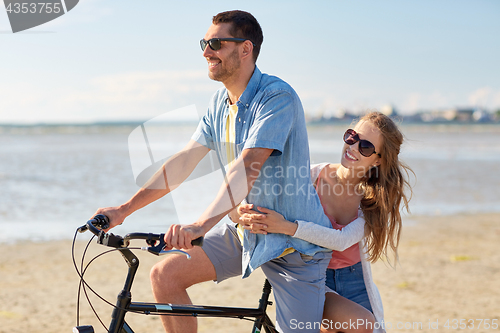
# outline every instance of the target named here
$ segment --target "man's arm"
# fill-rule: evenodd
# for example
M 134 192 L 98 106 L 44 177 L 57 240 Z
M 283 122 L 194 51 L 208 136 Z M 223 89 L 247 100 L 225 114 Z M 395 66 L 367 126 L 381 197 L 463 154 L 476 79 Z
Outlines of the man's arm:
M 190 175 L 197 165 L 209 151 L 210 149 L 190 139 L 190 142 L 179 152 L 166 161 L 163 165 L 137 193 L 129 200 L 125 203 L 117 207 L 99 208 L 95 214 L 105 214 L 110 220 L 110 229 L 122 223 L 125 218 L 137 210 L 159 199 L 177 187 Z
M 201 236 L 203 236 L 225 216 L 230 211 L 244 199 L 252 189 L 255 181 L 258 177 L 262 166 L 273 151 L 273 149 L 259 148 L 244 149 L 240 156 L 229 169 L 226 176 L 226 179 L 222 185 L 215 199 L 209 206 L 195 223 L 188 225 L 172 225 L 165 235 L 166 249 L 170 249 L 174 247 L 187 249 L 192 248 L 191 241 Z

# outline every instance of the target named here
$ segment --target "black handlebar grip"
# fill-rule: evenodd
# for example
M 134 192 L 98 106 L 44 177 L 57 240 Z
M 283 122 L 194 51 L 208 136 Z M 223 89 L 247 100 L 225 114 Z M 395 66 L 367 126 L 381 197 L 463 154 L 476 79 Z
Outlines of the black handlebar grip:
M 78 232 L 82 233 L 86 231 L 90 228 L 92 232 L 93 233 L 97 235 L 98 234 L 100 229 L 105 229 L 109 228 L 109 218 L 103 214 L 99 214 L 95 216 L 85 224 L 77 229 Z
M 76 230 L 81 233 L 86 231 L 90 228 L 86 225 L 90 222 L 94 227 L 101 229 L 105 229 L 109 228 L 109 219 L 106 215 L 98 214 L 92 218 L 92 220 L 87 221 L 87 222 Z
M 203 239 L 204 241 L 203 237 L 198 237 L 200 238 L 197 238 L 191 241 L 191 244 L 195 246 L 200 246 L 200 248 L 203 244 Z
M 95 226 L 101 229 L 105 229 L 109 228 L 109 218 L 106 216 L 102 214 L 97 214 L 99 215 L 94 216 L 93 220 L 96 222 L 91 223 Z

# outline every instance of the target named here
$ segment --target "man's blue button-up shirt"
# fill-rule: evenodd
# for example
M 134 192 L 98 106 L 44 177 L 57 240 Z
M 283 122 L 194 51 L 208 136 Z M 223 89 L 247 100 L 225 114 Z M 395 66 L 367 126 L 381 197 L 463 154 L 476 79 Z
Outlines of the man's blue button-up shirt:
M 259 175 L 246 199 L 248 203 L 277 211 L 290 221 L 303 220 L 315 222 L 326 227 L 331 227 L 331 223 L 324 213 L 318 196 L 312 184 L 310 176 L 310 164 L 308 140 L 303 107 L 297 94 L 288 84 L 276 77 L 261 73 L 256 66 L 254 72 L 245 90 L 237 102 L 238 110 L 235 120 L 235 137 L 236 157 L 245 149 L 258 148 L 274 149 L 274 151 L 264 164 Z M 277 257 L 286 249 L 291 247 L 303 254 L 312 255 L 319 251 L 330 251 L 311 243 L 283 234 L 253 234 L 245 230 L 243 242 L 243 256 L 242 261 L 243 277 L 247 277 L 254 270 L 264 263 Z M 192 139 L 225 156 L 226 132 L 226 122 L 228 114 L 228 96 L 226 88 L 221 88 L 213 95 L 207 112 L 200 122 Z

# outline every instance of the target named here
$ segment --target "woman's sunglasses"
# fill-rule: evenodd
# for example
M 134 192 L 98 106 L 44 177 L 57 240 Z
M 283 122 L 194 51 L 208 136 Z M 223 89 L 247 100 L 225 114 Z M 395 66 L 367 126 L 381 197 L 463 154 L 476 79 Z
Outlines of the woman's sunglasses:
M 238 38 L 211 38 L 213 39 L 206 40 L 204 39 L 200 40 L 200 44 L 202 51 L 206 51 L 205 50 L 208 44 L 212 50 L 216 51 L 220 49 L 221 49 L 221 42 L 223 41 L 236 42 L 243 42 L 247 40 L 248 39 Z M 254 42 L 252 44 L 255 46 Z
M 352 129 L 348 129 L 345 133 L 343 138 L 345 143 L 349 145 L 352 145 L 358 142 L 359 142 L 359 145 L 358 150 L 360 154 L 366 157 L 370 157 L 373 154 L 377 154 L 381 158 L 381 154 L 376 152 L 375 150 L 375 146 L 369 141 L 360 139 L 358 134 Z

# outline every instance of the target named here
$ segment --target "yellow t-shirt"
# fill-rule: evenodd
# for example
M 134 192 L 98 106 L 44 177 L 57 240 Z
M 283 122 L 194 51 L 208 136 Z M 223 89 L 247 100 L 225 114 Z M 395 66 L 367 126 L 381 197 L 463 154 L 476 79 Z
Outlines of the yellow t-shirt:
M 227 118 L 226 127 L 226 147 L 227 167 L 229 168 L 235 160 L 235 129 L 236 117 L 238 110 L 238 108 L 236 104 L 232 105 L 229 105 L 229 113 Z M 243 239 L 244 230 L 242 225 L 238 223 L 237 228 L 237 233 L 241 243 Z M 286 255 L 295 251 L 293 248 L 288 248 L 278 257 L 282 257 Z
M 229 105 L 229 113 L 227 118 L 226 129 L 226 147 L 227 167 L 231 166 L 235 159 L 235 121 L 238 110 L 237 105 Z

